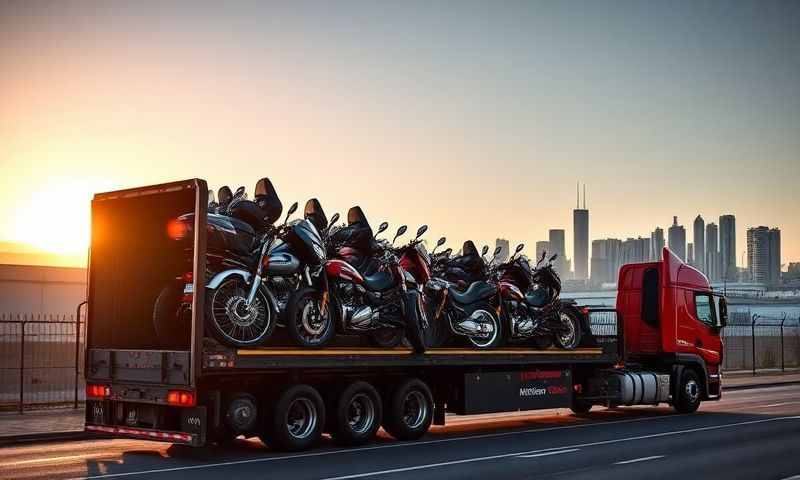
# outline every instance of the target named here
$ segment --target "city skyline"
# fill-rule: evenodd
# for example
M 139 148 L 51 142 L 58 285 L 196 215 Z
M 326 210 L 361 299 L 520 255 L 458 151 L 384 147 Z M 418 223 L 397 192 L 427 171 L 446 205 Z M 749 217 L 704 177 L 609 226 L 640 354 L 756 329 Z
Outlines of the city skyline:
M 319 29 L 320 8 L 310 3 L 231 5 L 139 5 L 135 14 L 124 4 L 19 2 L 0 4 L 0 169 L 6 178 L 0 196 L 8 211 L 0 220 L 0 242 L 14 242 L 84 258 L 89 236 L 89 204 L 92 193 L 198 177 L 215 189 L 224 184 L 252 188 L 258 178 L 269 175 L 286 205 L 318 197 L 329 215 L 360 203 L 372 223 L 429 224 L 429 238 L 445 235 L 455 248 L 468 238 L 489 246 L 498 237 L 529 244 L 548 238 L 548 229 L 566 229 L 565 252 L 574 257 L 572 207 L 576 176 L 592 187 L 590 238 L 637 238 L 677 214 L 685 225 L 699 213 L 708 221 L 734 211 L 738 225 L 733 256 L 740 264 L 747 226 L 778 225 L 782 231 L 782 263 L 800 260 L 800 217 L 796 216 L 800 142 L 800 64 L 786 45 L 798 44 L 800 6 L 787 4 L 768 8 L 723 4 L 639 4 L 612 11 L 603 2 L 510 4 L 502 8 L 476 3 L 467 8 L 409 2 L 381 5 L 361 1 L 323 9 L 326 29 Z

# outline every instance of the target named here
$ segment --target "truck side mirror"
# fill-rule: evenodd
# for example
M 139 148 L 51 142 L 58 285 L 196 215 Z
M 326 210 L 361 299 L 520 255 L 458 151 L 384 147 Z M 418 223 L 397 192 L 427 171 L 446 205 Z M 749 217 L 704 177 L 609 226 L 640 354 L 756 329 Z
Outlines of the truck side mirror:
M 725 297 L 720 297 L 719 302 L 719 310 L 718 315 L 720 328 L 723 328 L 727 326 L 728 313 L 727 310 L 727 302 Z

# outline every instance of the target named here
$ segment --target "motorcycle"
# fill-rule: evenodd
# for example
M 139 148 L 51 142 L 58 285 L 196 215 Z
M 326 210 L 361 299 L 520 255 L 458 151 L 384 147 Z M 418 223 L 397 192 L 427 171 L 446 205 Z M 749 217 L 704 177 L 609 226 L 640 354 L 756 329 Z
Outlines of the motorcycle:
M 248 200 L 243 186 L 228 199 L 222 188 L 220 197 L 221 203 L 216 206 L 217 213 L 207 213 L 206 295 L 205 320 L 207 331 L 220 343 L 235 347 L 248 347 L 260 345 L 272 334 L 277 324 L 280 307 L 269 286 L 272 278 L 296 275 L 299 268 L 299 259 L 287 252 L 277 249 L 279 239 L 284 232 L 289 217 L 298 208 L 296 203 L 291 206 L 282 225 L 272 225 L 281 214 L 282 206 L 269 179 L 263 178 L 256 184 L 255 201 Z M 176 338 L 188 338 L 190 327 L 193 279 L 192 266 L 194 213 L 189 213 L 172 220 L 167 224 L 167 233 L 173 240 L 186 243 L 187 271 L 167 284 L 156 299 L 153 316 L 153 324 L 159 338 L 166 344 L 176 343 Z
M 426 344 L 435 347 L 442 346 L 458 336 L 466 337 L 471 345 L 480 349 L 494 348 L 502 344 L 504 338 L 502 324 L 497 312 L 497 288 L 484 278 L 469 283 L 467 289 L 462 288 L 474 278 L 466 270 L 460 259 L 464 256 L 455 259 L 439 258 L 433 270 L 439 275 L 434 277 L 426 284 L 425 292 L 432 319 L 425 336 Z M 488 247 L 484 247 L 479 261 L 486 263 L 483 258 L 488 251 Z M 443 244 L 446 239 L 441 238 L 436 246 Z M 499 251 L 499 247 L 494 253 L 495 258 Z
M 580 315 L 576 308 L 570 304 L 560 300 L 561 282 L 557 273 L 553 268 L 552 262 L 558 257 L 556 253 L 545 263 L 546 251 L 542 254 L 533 270 L 525 257 L 519 255 L 525 245 L 519 244 L 508 261 L 497 266 L 495 273 L 501 300 L 501 311 L 508 323 L 508 339 L 530 339 L 537 348 L 547 348 L 554 343 L 559 347 L 566 350 L 576 349 L 580 344 L 582 335 Z
M 395 240 L 407 230 L 405 226 L 400 227 L 391 245 L 386 240 L 375 241 L 377 236 L 389 227 L 385 222 L 374 236 L 370 259 L 376 259 L 378 266 L 374 273 L 363 273 L 342 258 L 326 258 L 320 267 L 311 272 L 310 286 L 302 288 L 292 294 L 287 309 L 288 330 L 295 343 L 302 347 L 321 348 L 328 344 L 336 332 L 345 335 L 368 335 L 372 343 L 381 347 L 391 347 L 399 345 L 405 335 L 416 352 L 423 352 L 425 347 L 422 341 L 420 323 L 423 317 L 420 293 L 413 276 L 404 269 L 392 246 Z M 328 235 L 329 251 L 336 253 L 346 249 L 348 245 L 336 244 L 335 235 Z

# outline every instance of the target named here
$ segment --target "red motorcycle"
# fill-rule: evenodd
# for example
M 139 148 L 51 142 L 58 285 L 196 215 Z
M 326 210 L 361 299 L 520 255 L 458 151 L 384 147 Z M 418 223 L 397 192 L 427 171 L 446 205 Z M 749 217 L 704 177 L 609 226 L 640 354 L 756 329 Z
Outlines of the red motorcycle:
M 292 324 L 289 329 L 290 335 L 297 344 L 304 347 L 319 348 L 326 346 L 336 333 L 344 335 L 367 335 L 375 346 L 392 347 L 399 345 L 405 336 L 417 353 L 424 352 L 425 347 L 422 341 L 421 330 L 424 319 L 420 290 L 413 275 L 405 270 L 397 253 L 388 241 L 372 239 L 369 252 L 363 252 L 349 244 L 337 244 L 337 235 L 334 231 L 330 237 L 327 251 L 338 257 L 341 253 L 354 262 L 358 259 L 361 270 L 342 258 L 329 258 L 324 261 L 321 267 L 310 273 L 310 285 L 294 292 L 288 302 L 287 323 Z M 403 225 L 397 232 L 395 239 L 407 230 Z M 365 218 L 359 218 L 360 225 L 368 227 Z M 388 228 L 388 224 L 382 224 L 378 234 Z

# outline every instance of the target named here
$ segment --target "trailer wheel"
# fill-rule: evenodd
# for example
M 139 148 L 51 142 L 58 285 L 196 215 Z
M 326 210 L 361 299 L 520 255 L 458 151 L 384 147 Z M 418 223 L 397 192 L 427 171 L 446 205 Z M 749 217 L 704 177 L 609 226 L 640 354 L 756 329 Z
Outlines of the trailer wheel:
M 675 401 L 673 403 L 673 408 L 679 413 L 693 413 L 698 409 L 701 401 L 702 387 L 697 374 L 693 369 L 686 368 L 681 376 L 680 382 Z
M 373 438 L 381 424 L 383 410 L 379 393 L 372 385 L 363 381 L 356 381 L 344 389 L 339 395 L 330 419 L 332 437 L 338 443 L 352 446 L 365 444 Z
M 433 412 L 433 396 L 427 385 L 419 379 L 408 379 L 393 391 L 386 405 L 386 413 L 383 425 L 385 430 L 393 437 L 398 440 L 414 440 L 419 438 L 427 432 L 432 422 Z
M 283 391 L 277 398 L 271 413 L 266 420 L 263 433 L 260 437 L 263 442 L 277 450 L 288 451 L 295 451 L 307 449 L 314 445 L 320 438 L 325 422 L 325 409 L 323 401 L 316 389 L 308 385 L 301 384 L 291 386 Z

